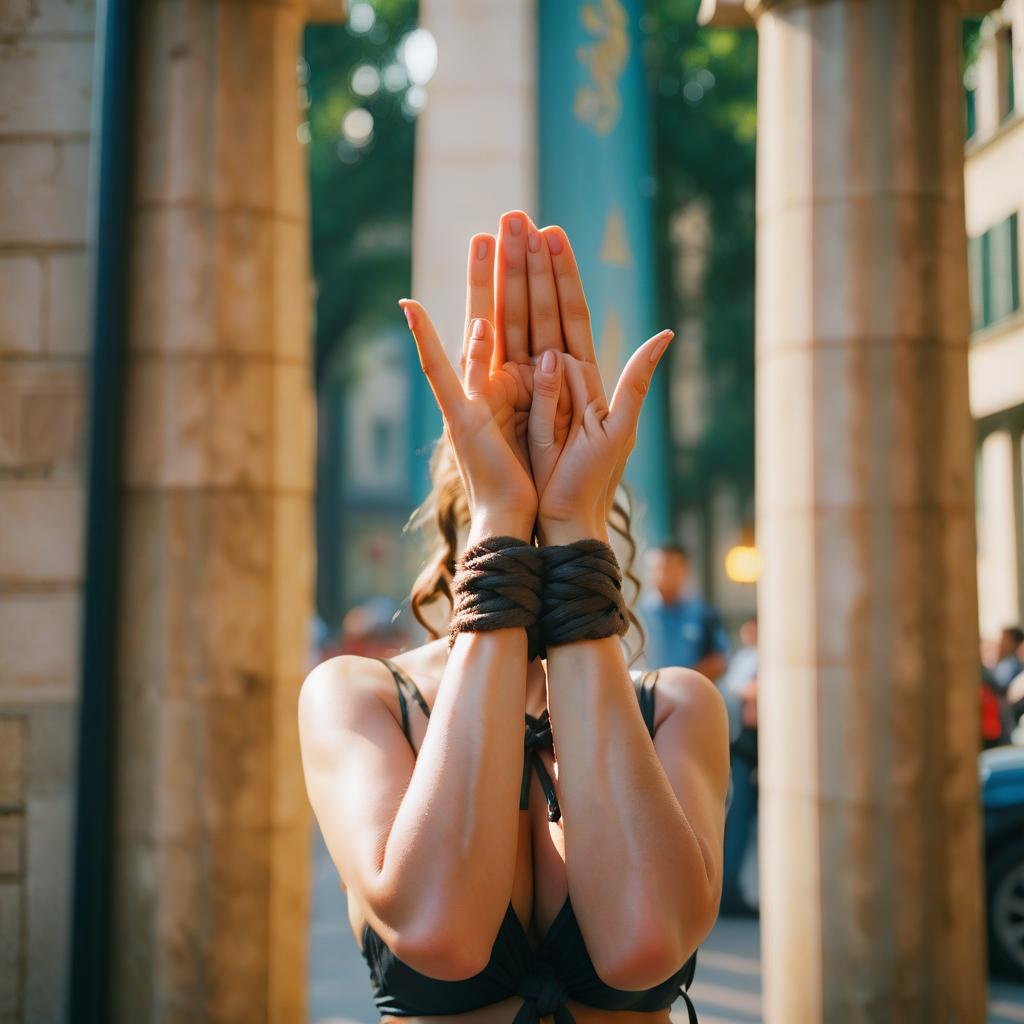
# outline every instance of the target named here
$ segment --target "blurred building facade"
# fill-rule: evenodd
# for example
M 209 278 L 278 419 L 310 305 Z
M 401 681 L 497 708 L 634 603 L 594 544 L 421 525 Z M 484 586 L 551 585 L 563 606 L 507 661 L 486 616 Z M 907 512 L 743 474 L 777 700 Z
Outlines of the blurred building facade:
M 977 60 L 968 73 L 968 136 L 965 164 L 965 195 L 971 278 L 972 330 L 970 353 L 970 401 L 978 436 L 977 481 L 979 612 L 982 639 L 994 640 L 1006 626 L 1020 623 L 1024 615 L 1024 328 L 1021 300 L 1024 262 L 1024 0 L 1007 0 L 984 21 Z

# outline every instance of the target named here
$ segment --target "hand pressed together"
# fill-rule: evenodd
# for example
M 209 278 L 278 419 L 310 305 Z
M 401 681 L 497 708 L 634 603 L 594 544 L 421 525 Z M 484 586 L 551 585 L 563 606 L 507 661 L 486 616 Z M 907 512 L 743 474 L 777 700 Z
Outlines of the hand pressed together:
M 481 233 L 470 242 L 466 326 L 462 356 L 463 380 L 459 382 L 426 311 L 412 299 L 401 302 L 417 343 L 422 366 L 440 407 L 467 495 L 472 519 L 471 540 L 500 532 L 529 539 L 535 531 L 542 543 L 567 543 L 587 536 L 607 540 L 606 519 L 636 436 L 638 419 L 655 370 L 673 335 L 664 330 L 641 345 L 629 360 L 608 403 L 596 359 L 590 317 L 576 261 L 564 231 L 557 226 L 538 230 L 526 214 L 516 210 L 503 216 L 497 239 Z

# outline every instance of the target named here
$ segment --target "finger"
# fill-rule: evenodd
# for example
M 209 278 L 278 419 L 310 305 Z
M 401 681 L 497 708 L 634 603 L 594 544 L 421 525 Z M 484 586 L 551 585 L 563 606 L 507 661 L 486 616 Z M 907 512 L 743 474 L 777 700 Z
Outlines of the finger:
M 548 447 L 554 443 L 555 418 L 562 389 L 562 363 L 553 350 L 547 350 L 534 370 L 533 394 L 528 423 L 528 434 L 531 444 Z
M 428 380 L 445 420 L 450 423 L 462 403 L 464 395 L 461 385 L 450 362 L 434 326 L 422 305 L 414 300 L 402 299 L 399 304 L 404 312 L 417 347 L 421 367 Z
M 472 321 L 465 372 L 465 392 L 471 398 L 479 397 L 485 394 L 490 378 L 493 343 L 493 328 L 490 322 L 478 317 Z
M 530 223 L 528 227 L 526 260 L 528 289 L 530 329 L 529 347 L 531 356 L 536 357 L 550 349 L 564 351 L 564 346 L 554 274 L 550 256 L 544 236 Z
M 564 365 L 564 379 L 567 384 L 572 404 L 572 424 L 582 423 L 586 409 L 593 397 L 589 394 L 589 390 L 583 364 L 574 358 L 567 358 L 562 361 Z
M 590 314 L 584 293 L 577 263 L 565 232 L 558 226 L 545 227 L 542 232 L 549 252 L 555 279 L 562 333 L 564 337 L 566 350 L 577 359 L 586 362 L 596 362 Z
M 521 211 L 511 211 L 501 217 L 497 245 L 495 288 L 495 320 L 499 366 L 507 360 L 522 363 L 529 362 L 529 300 L 526 273 L 526 249 L 529 218 Z
M 461 368 L 465 373 L 465 365 L 473 321 L 478 318 L 494 323 L 494 267 L 495 237 L 489 234 L 481 233 L 473 236 L 470 241 L 468 257 L 467 278 L 466 315 L 461 361 Z
M 643 403 L 649 389 L 650 382 L 658 363 L 674 336 L 672 330 L 665 330 L 644 342 L 633 354 L 622 371 L 611 402 L 610 413 L 606 427 L 609 431 L 624 432 L 635 431 Z

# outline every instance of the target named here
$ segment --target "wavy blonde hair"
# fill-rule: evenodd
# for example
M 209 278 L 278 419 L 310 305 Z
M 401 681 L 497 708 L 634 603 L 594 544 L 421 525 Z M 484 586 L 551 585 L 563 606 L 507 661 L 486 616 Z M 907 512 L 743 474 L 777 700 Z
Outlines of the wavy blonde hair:
M 435 443 L 430 462 L 431 490 L 424 502 L 413 512 L 405 527 L 406 531 L 421 528 L 428 536 L 432 531 L 435 535 L 424 566 L 413 584 L 410 594 L 410 609 L 417 620 L 435 640 L 443 633 L 427 619 L 425 610 L 439 598 L 447 599 L 450 614 L 452 603 L 451 581 L 455 572 L 460 538 L 470 521 L 468 504 L 451 445 L 445 433 Z M 635 629 L 640 641 L 635 650 L 626 640 L 630 666 L 643 654 L 646 633 L 633 608 L 642 586 L 634 568 L 639 548 L 633 534 L 633 521 L 636 509 L 632 493 L 625 484 L 620 483 L 606 521 L 625 557 L 622 566 L 624 582 L 633 589 L 626 597 L 626 612 L 631 630 Z

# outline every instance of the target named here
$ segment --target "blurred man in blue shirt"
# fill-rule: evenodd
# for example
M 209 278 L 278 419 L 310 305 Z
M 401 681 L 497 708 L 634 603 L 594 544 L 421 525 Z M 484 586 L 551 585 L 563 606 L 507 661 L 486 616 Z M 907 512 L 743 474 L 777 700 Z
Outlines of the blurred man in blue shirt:
M 726 671 L 728 640 L 720 619 L 714 608 L 688 589 L 690 566 L 686 550 L 680 545 L 671 544 L 650 549 L 646 554 L 645 567 L 648 589 L 640 603 L 639 609 L 647 634 L 646 656 L 648 666 L 652 668 L 675 665 L 693 668 L 715 681 Z

